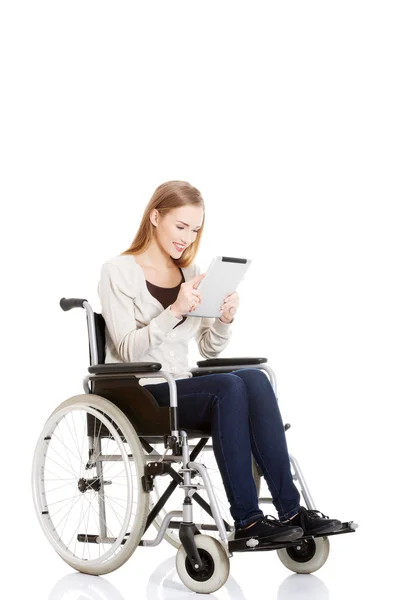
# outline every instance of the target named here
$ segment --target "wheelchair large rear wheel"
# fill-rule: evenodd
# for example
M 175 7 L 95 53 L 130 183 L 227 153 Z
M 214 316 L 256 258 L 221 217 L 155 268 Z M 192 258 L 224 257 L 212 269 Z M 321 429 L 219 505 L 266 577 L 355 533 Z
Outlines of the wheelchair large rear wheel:
M 98 575 L 106 574 L 120 567 L 132 554 L 141 540 L 147 519 L 149 507 L 149 494 L 143 491 L 142 483 L 145 461 L 142 447 L 133 426 L 121 410 L 108 400 L 100 396 L 92 394 L 83 394 L 70 398 L 58 406 L 46 422 L 35 448 L 32 469 L 32 489 L 36 513 L 44 533 L 56 551 L 70 566 L 83 573 Z
M 229 524 L 231 531 L 228 535 L 228 539 L 234 535 L 234 524 L 230 511 L 230 507 L 210 439 L 194 461 L 206 466 L 221 513 L 223 519 Z M 193 521 L 203 533 L 218 539 L 220 538 L 218 530 L 201 529 L 201 526 L 210 527 L 215 527 L 215 521 L 193 498 L 192 502 L 193 510 Z M 152 524 L 159 530 L 163 519 L 167 512 L 182 510 L 184 494 L 182 489 L 176 488 L 171 496 L 155 518 Z M 150 495 L 150 506 L 154 506 L 170 483 L 171 479 L 167 474 L 154 478 L 154 488 Z M 181 544 L 178 529 L 168 528 L 163 538 L 174 547 L 179 548 Z M 253 457 L 252 470 L 257 490 L 257 495 L 260 496 L 261 480 L 261 472 Z M 199 496 L 209 504 L 209 499 L 206 489 L 198 489 Z M 151 444 L 158 454 L 163 454 L 165 450 L 164 444 Z M 192 477 L 192 482 L 203 484 L 201 476 Z M 190 448 L 196 446 L 200 439 L 190 439 Z M 178 471 L 181 467 L 181 463 L 172 463 L 174 470 Z

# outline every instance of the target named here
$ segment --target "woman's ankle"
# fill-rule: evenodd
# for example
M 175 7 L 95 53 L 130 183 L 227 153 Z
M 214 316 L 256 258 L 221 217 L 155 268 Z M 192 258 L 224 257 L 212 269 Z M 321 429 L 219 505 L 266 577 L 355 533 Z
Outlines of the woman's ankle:
M 280 521 L 283 523 L 287 523 L 295 518 L 299 513 L 298 511 L 295 515 L 293 515 L 288 519 Z
M 247 529 L 248 529 L 254 525 L 258 522 L 258 521 L 259 520 L 255 521 L 249 525 L 245 525 L 247 526 L 240 528 L 244 530 Z

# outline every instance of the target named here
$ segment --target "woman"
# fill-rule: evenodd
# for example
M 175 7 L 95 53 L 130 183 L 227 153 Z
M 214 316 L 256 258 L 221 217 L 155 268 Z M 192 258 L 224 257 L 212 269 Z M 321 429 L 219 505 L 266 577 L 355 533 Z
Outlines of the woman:
M 198 429 L 211 425 L 214 454 L 221 474 L 235 524 L 235 539 L 256 537 L 273 541 L 287 541 L 307 535 L 337 531 L 342 523 L 300 506 L 300 496 L 292 478 L 284 428 L 274 391 L 264 372 L 255 368 L 241 369 L 231 373 L 218 373 L 193 377 L 188 363 L 188 341 L 194 336 L 201 356 L 214 359 L 226 348 L 232 334 L 231 327 L 240 302 L 237 291 L 226 297 L 221 308 L 221 318 L 183 317 L 184 313 L 193 311 L 202 300 L 198 284 L 204 276 L 193 262 L 198 250 L 205 222 L 205 206 L 200 191 L 185 181 L 168 181 L 156 189 L 145 210 L 137 233 L 129 249 L 103 264 L 98 290 L 106 326 L 106 362 L 126 362 L 153 361 L 161 363 L 163 369 L 173 374 L 177 385 L 179 425 L 182 429 Z M 257 491 L 252 474 L 252 454 L 260 467 L 268 485 L 279 519 L 264 516 L 258 505 Z M 169 387 L 164 378 L 140 378 L 140 384 L 145 386 L 162 406 L 169 406 Z

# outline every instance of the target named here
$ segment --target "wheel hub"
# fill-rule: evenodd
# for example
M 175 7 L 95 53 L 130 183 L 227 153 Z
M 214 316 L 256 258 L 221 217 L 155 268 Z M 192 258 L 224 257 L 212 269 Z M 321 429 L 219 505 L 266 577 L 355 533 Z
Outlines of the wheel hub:
M 90 479 L 80 478 L 78 481 L 78 488 L 82 494 L 83 493 L 84 493 L 88 490 L 92 490 L 96 492 L 100 490 L 101 485 L 100 480 L 99 478 L 94 478 Z
M 204 566 L 201 572 L 194 569 L 190 562 L 186 556 L 186 569 L 191 578 L 199 582 L 206 581 L 211 578 L 214 572 L 214 561 L 209 553 L 205 550 L 199 547 L 198 550 L 199 554 Z
M 291 558 L 297 562 L 302 563 L 308 562 L 315 555 L 316 549 L 316 545 L 313 539 L 303 540 L 296 544 L 295 546 L 287 547 L 287 553 Z

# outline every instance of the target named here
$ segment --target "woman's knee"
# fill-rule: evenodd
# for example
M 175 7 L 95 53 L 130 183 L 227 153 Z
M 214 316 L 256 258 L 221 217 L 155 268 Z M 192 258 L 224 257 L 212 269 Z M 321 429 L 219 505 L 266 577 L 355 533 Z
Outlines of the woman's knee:
M 257 385 L 261 385 L 273 391 L 272 385 L 268 376 L 263 369 L 251 368 L 247 368 L 243 369 L 240 369 L 234 373 L 238 377 L 242 379 L 246 384 L 252 383 Z
M 277 399 L 274 390 L 268 377 L 262 369 L 250 368 L 248 369 L 243 369 L 236 371 L 236 376 L 242 380 L 246 387 L 250 406 L 267 406 L 275 409 L 278 405 Z
M 232 373 L 223 373 L 219 374 L 216 374 L 216 379 L 215 394 L 217 402 L 228 402 L 231 406 L 236 403 L 248 405 L 248 400 L 246 384 L 241 378 L 237 377 Z

